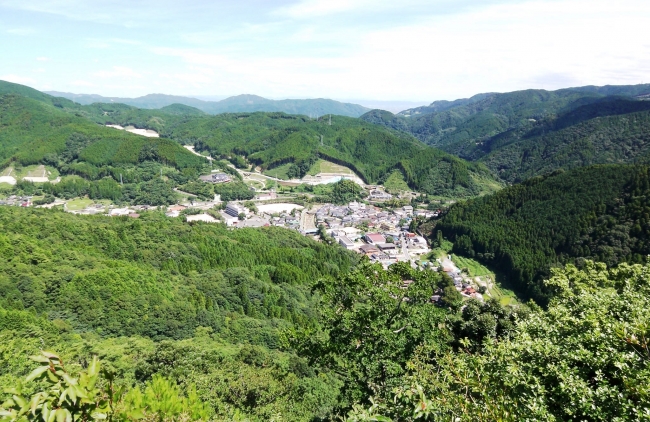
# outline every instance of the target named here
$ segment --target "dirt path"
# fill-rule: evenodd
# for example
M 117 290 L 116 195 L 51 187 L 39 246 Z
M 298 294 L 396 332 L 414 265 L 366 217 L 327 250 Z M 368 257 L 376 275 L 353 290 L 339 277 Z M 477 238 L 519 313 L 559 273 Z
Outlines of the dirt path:
M 209 161 L 211 161 L 214 159 L 210 156 L 207 156 L 207 157 L 195 151 L 195 147 L 191 145 L 185 145 L 184 148 L 185 148 L 189 151 L 195 155 L 205 158 Z

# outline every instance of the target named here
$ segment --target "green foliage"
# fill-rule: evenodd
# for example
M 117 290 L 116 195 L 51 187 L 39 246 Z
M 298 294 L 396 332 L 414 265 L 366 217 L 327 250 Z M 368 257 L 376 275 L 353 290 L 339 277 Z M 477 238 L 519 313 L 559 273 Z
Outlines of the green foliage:
M 136 163 L 149 160 L 159 161 L 179 168 L 192 167 L 200 167 L 203 163 L 200 157 L 195 156 L 176 143 L 162 138 L 147 138 L 125 132 L 98 126 L 89 121 L 38 101 L 15 95 L 0 96 L 0 128 L 0 166 L 4 167 L 9 161 L 17 161 L 24 165 L 48 162 L 57 167 L 61 166 L 60 161 L 68 162 L 78 160 L 94 165 L 109 165 L 121 163 Z
M 179 191 L 190 193 L 194 195 L 203 200 L 212 200 L 214 196 L 214 188 L 212 184 L 203 182 L 192 181 L 182 185 L 178 186 Z
M 436 272 L 412 270 L 406 263 L 393 264 L 387 272 L 377 264 L 362 263 L 356 270 L 332 283 L 322 283 L 317 287 L 323 296 L 322 313 L 323 331 L 294 333 L 291 337 L 294 347 L 319 367 L 327 368 L 341 374 L 345 383 L 345 405 L 349 406 L 356 401 L 362 400 L 379 388 L 386 388 L 387 392 L 394 386 L 399 385 L 403 376 L 407 373 L 406 363 L 419 348 L 441 351 L 447 347 L 448 332 L 438 326 L 445 320 L 446 311 L 432 304 L 430 299 L 437 289 L 439 277 Z
M 206 420 L 210 413 L 208 408 L 197 400 L 196 393 L 191 389 L 189 398 L 183 397 L 179 389 L 167 380 L 157 375 L 147 386 L 143 394 L 136 388 L 125 394 L 124 388 L 114 388 L 112 374 L 100 371 L 100 363 L 96 356 L 91 360 L 87 371 L 82 371 L 77 378 L 72 376 L 66 369 L 61 358 L 57 355 L 50 352 L 41 352 L 41 356 L 33 356 L 32 359 L 42 364 L 26 377 L 25 382 L 44 381 L 49 385 L 46 389 L 36 393 L 29 398 L 23 397 L 20 387 L 7 390 L 11 397 L 5 401 L 0 409 L 0 421 L 62 421 L 89 420 L 129 421 L 142 419 L 163 421 L 172 420 Z
M 276 228 L 260 230 L 246 229 L 231 231 L 220 225 L 188 225 L 177 219 L 170 219 L 155 213 L 145 213 L 138 220 L 102 217 L 83 218 L 58 211 L 1 207 L 0 218 L 3 232 L 0 236 L 0 307 L 6 309 L 28 309 L 62 319 L 76 331 L 101 333 L 108 336 L 141 335 L 156 339 L 190 337 L 197 326 L 208 326 L 225 339 L 235 342 L 250 342 L 275 348 L 279 346 L 278 328 L 296 325 L 307 326 L 317 322 L 310 285 L 322 277 L 334 277 L 347 270 L 354 262 L 354 255 L 339 248 L 332 248 L 303 237 L 297 233 Z
M 374 183 L 384 181 L 397 168 L 405 174 L 406 181 L 412 188 L 441 195 L 473 196 L 480 194 L 482 189 L 476 181 L 495 180 L 485 167 L 468 163 L 435 149 L 426 147 L 413 139 L 355 119 L 340 117 L 334 119 L 332 125 L 323 120 L 312 120 L 302 116 L 292 116 L 279 113 L 254 113 L 250 114 L 225 114 L 209 118 L 193 119 L 172 128 L 167 135 L 173 139 L 194 144 L 200 150 L 209 150 L 212 156 L 228 157 L 244 156 L 251 162 L 265 170 L 282 168 L 282 176 L 287 178 L 304 176 L 319 158 L 348 167 L 367 182 Z
M 500 94 L 481 94 L 469 99 L 450 102 L 439 102 L 395 115 L 387 112 L 373 111 L 360 118 L 367 121 L 411 134 L 426 143 L 468 160 L 481 162 L 506 182 L 517 182 L 558 169 L 567 169 L 594 164 L 633 163 L 650 154 L 650 145 L 648 137 L 650 121 L 650 103 L 633 98 L 648 85 L 599 89 L 575 88 L 553 91 L 529 90 Z
M 594 166 L 535 178 L 521 184 L 509 187 L 496 194 L 454 205 L 435 228 L 454 241 L 454 253 L 478 259 L 499 270 L 516 290 L 543 303 L 548 299 L 550 293 L 544 289 L 540 281 L 549 275 L 550 267 L 566 263 L 580 263 L 584 258 L 597 260 L 612 265 L 621 262 L 642 262 L 650 252 L 646 224 L 648 179 L 647 167 L 617 166 Z
M 587 262 L 582 271 L 571 265 L 562 270 L 555 270 L 546 285 L 556 293 L 546 312 L 536 307 L 527 318 L 519 320 L 509 336 L 497 342 L 485 342 L 480 353 L 465 350 L 458 353 L 445 353 L 433 358 L 422 353 L 410 363 L 416 372 L 403 387 L 396 389 L 394 399 L 380 402 L 364 414 L 389 416 L 392 420 L 518 421 L 523 420 L 547 421 L 570 420 L 611 421 L 648 420 L 650 416 L 648 389 L 650 362 L 647 346 L 650 317 L 648 302 L 650 283 L 650 267 L 624 264 L 608 271 L 604 265 Z
M 516 131 L 486 141 L 482 148 L 486 155 L 480 160 L 507 181 L 520 181 L 533 176 L 550 172 L 560 168 L 567 169 L 594 164 L 617 163 L 630 163 L 642 160 L 650 153 L 650 103 L 621 100 L 616 100 L 583 106 L 546 122 L 540 122 L 526 132 Z
M 348 204 L 348 203 L 362 198 L 363 189 L 353 181 L 344 179 L 333 184 L 331 191 L 327 196 L 328 202 L 336 204 Z
M 255 193 L 249 186 L 242 182 L 235 181 L 227 183 L 223 183 L 214 185 L 214 192 L 221 196 L 221 200 L 226 202 L 230 201 L 247 200 L 253 199 L 255 197 Z

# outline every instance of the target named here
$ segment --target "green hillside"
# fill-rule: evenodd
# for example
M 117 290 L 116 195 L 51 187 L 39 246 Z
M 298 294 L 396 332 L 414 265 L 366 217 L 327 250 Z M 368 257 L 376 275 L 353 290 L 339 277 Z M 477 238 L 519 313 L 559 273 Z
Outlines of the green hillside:
M 385 125 L 399 130 L 401 125 L 406 125 L 409 132 L 425 143 L 442 148 L 460 142 L 474 143 L 514 128 L 528 124 L 528 119 L 541 119 L 564 110 L 576 101 L 601 98 L 601 94 L 568 90 L 553 91 L 537 90 L 526 90 L 500 94 L 488 94 L 481 96 L 476 100 L 438 111 L 427 112 L 423 114 L 406 114 L 408 110 L 395 116 L 384 115 Z M 372 116 L 362 116 L 363 120 Z M 376 123 L 380 123 L 373 115 Z
M 485 164 L 503 179 L 514 182 L 524 180 L 533 176 L 548 173 L 559 168 L 567 169 L 594 164 L 617 163 L 631 163 L 641 160 L 650 153 L 650 102 L 643 101 L 616 100 L 582 106 L 570 112 L 544 122 L 537 123 L 525 131 L 510 131 L 487 140 L 479 146 L 459 146 L 459 155 L 483 156 L 479 161 Z M 447 150 L 454 152 L 452 145 Z
M 154 130 L 161 135 L 161 139 L 152 141 L 136 137 L 133 143 L 106 142 L 95 145 L 79 156 L 82 160 L 96 166 L 121 162 L 137 164 L 142 145 L 154 143 L 164 154 L 159 161 L 179 168 L 199 166 L 201 160 L 181 148 L 172 146 L 166 138 L 181 144 L 194 144 L 198 151 L 206 150 L 216 157 L 232 159 L 236 156 L 244 156 L 248 161 L 265 169 L 271 169 L 286 164 L 293 164 L 292 177 L 303 177 L 319 158 L 349 167 L 368 183 L 383 183 L 396 169 L 402 173 L 407 184 L 414 190 L 445 197 L 472 197 L 499 189 L 500 185 L 486 167 L 478 164 L 471 164 L 434 148 L 425 146 L 412 137 L 353 118 L 334 115 L 331 127 L 327 116 L 319 119 L 281 113 L 246 113 L 211 116 L 203 115 L 199 110 L 178 104 L 158 110 L 147 110 L 117 103 L 97 103 L 83 106 L 71 103 L 57 111 L 40 104 L 41 121 L 46 115 L 62 119 L 67 112 L 67 119 L 81 124 L 83 118 L 102 125 L 116 124 Z M 57 144 L 48 141 L 48 147 L 39 154 L 31 152 L 31 163 L 41 162 L 47 154 L 61 154 L 65 148 L 63 139 L 71 134 L 70 128 Z M 130 139 L 130 135 L 98 127 L 86 123 L 111 138 Z M 47 105 L 54 98 L 43 94 L 38 100 Z M 6 149 L 7 158 L 19 151 Z M 38 131 L 30 130 L 24 140 Z M 20 90 L 22 86 L 8 87 Z M 37 107 L 33 101 L 29 107 Z
M 349 167 L 368 183 L 381 183 L 396 169 L 402 171 L 409 186 L 416 190 L 440 196 L 475 196 L 498 187 L 488 170 L 480 165 L 471 164 L 436 149 L 425 146 L 409 136 L 399 134 L 357 119 L 335 116 L 330 126 L 328 118 L 313 120 L 305 116 L 296 116 L 279 113 L 253 113 L 249 114 L 225 114 L 209 118 L 193 119 L 167 130 L 166 135 L 182 143 L 192 143 L 200 150 L 208 150 L 214 156 L 228 157 L 234 155 L 244 156 L 253 164 L 269 169 L 288 163 L 293 163 L 298 167 L 297 174 L 303 177 L 318 157 Z
M 68 99 L 60 97 L 54 97 L 23 85 L 12 83 L 0 80 L 0 96 L 8 94 L 15 94 L 53 105 L 59 108 L 76 108 L 79 106 Z
M 588 258 L 612 265 L 622 262 L 642 262 L 650 252 L 650 234 L 647 213 L 650 206 L 648 193 L 650 174 L 648 167 L 611 165 L 585 167 L 565 172 L 559 171 L 547 176 L 533 178 L 494 194 L 454 205 L 435 227 L 454 243 L 454 252 L 475 258 L 503 273 L 512 287 L 523 294 L 543 302 L 549 298 L 550 292 L 542 287 L 540 281 L 549 275 L 549 268 L 568 263 L 579 263 Z
M 162 138 L 147 138 L 100 126 L 80 117 L 69 114 L 45 103 L 16 95 L 0 96 L 0 166 L 4 167 L 13 161 L 26 165 L 40 163 L 48 160 L 55 163 L 59 155 L 73 156 L 80 162 L 86 162 L 94 165 L 113 164 L 137 164 L 145 158 L 161 162 L 179 168 L 202 166 L 202 160 L 190 153 L 176 143 Z
M 153 375 L 174 376 L 183 388 L 196 384 L 200 396 L 221 418 L 230 419 L 236 411 L 255 421 L 267 420 L 280 411 L 286 419 L 307 421 L 327 416 L 336 405 L 340 383 L 331 372 L 315 371 L 294 354 L 277 351 L 283 344 L 282 331 L 292 328 L 305 329 L 318 325 L 317 296 L 310 290 L 318 279 L 328 280 L 347 272 L 357 257 L 346 250 L 317 243 L 292 231 L 277 228 L 228 230 L 222 225 L 206 224 L 190 225 L 157 213 L 146 213 L 139 220 L 102 217 L 81 217 L 58 211 L 0 207 L 0 354 L 0 385 L 7 388 L 31 372 L 28 356 L 43 348 L 60 350 L 72 370 L 90 353 L 98 354 L 110 370 L 116 371 L 119 384 L 130 388 L 134 383 L 150 380 Z
M 567 169 L 594 164 L 617 163 L 634 163 L 647 154 L 648 113 L 650 109 L 650 102 L 636 100 L 640 95 L 650 91 L 650 85 L 630 86 L 582 87 L 554 91 L 530 90 L 499 94 L 480 94 L 469 99 L 450 102 L 435 102 L 429 106 L 405 111 L 397 115 L 377 110 L 367 113 L 361 119 L 414 135 L 424 142 L 467 160 L 482 162 L 504 181 L 517 182 L 558 169 Z

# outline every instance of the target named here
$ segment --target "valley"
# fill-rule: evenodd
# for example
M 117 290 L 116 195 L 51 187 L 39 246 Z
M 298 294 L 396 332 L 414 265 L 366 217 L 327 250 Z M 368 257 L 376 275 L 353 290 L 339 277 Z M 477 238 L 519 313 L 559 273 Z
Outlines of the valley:
M 131 421 L 135 411 L 157 420 L 323 421 L 328 420 L 634 420 L 647 403 L 647 339 L 650 237 L 650 184 L 647 85 L 481 94 L 467 99 L 439 102 L 394 114 L 379 110 L 322 116 L 299 113 L 308 102 L 273 103 L 261 98 L 233 98 L 218 106 L 163 96 L 99 103 L 105 98 L 56 97 L 19 85 L 0 82 L 0 362 L 0 386 L 13 386 L 30 376 L 24 390 L 16 390 L 0 407 L 19 412 L 20 402 L 47 388 L 74 388 L 84 383 L 96 357 L 104 368 L 87 394 L 106 397 L 114 387 L 125 389 L 110 414 Z M 175 410 L 152 410 L 166 400 L 176 401 Z M 62 408 L 78 400 L 67 395 Z M 570 377 L 572 390 L 559 389 Z M 353 111 L 352 104 L 329 104 Z M 56 381 L 45 373 L 54 366 Z

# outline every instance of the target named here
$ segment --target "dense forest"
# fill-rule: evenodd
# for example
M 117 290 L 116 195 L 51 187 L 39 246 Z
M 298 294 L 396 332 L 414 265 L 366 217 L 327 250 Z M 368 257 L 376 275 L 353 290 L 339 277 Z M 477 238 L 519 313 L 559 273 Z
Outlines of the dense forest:
M 368 183 L 381 183 L 396 169 L 401 170 L 407 183 L 414 189 L 431 194 L 446 196 L 472 196 L 497 189 L 499 185 L 487 169 L 481 165 L 471 164 L 436 149 L 427 147 L 408 136 L 398 134 L 356 119 L 338 116 L 333 118 L 331 126 L 328 119 L 311 119 L 305 116 L 295 116 L 278 113 L 254 113 L 250 114 L 225 114 L 206 119 L 194 119 L 178 125 L 166 132 L 167 136 L 180 142 L 193 144 L 200 150 L 207 150 L 214 156 L 241 155 L 255 165 L 268 169 L 287 163 L 295 163 L 298 169 L 296 176 L 302 176 L 318 157 L 349 167 Z
M 59 159 L 77 160 L 94 166 L 122 164 L 136 164 L 142 161 L 152 160 L 181 169 L 188 167 L 200 167 L 203 163 L 200 157 L 195 156 L 175 142 L 161 138 L 148 138 L 99 126 L 83 118 L 71 115 L 47 104 L 17 95 L 10 94 L 0 97 L 0 164 L 3 168 L 13 161 L 25 165 L 48 162 L 55 162 Z
M 650 173 L 648 167 L 610 165 L 586 167 L 565 172 L 559 171 L 549 175 L 536 177 L 488 196 L 454 205 L 436 225 L 436 229 L 454 242 L 454 250 L 458 253 L 478 259 L 501 271 L 513 287 L 523 294 L 544 302 L 550 297 L 550 292 L 544 290 L 541 280 L 549 276 L 551 267 L 572 263 L 580 264 L 584 259 L 592 259 L 612 265 L 622 262 L 642 263 L 650 252 L 650 227 L 647 213 L 650 205 L 647 199 Z
M 388 112 L 375 110 L 362 116 L 363 120 L 412 134 L 421 140 L 467 160 L 483 163 L 504 181 L 519 182 L 533 176 L 546 174 L 557 169 L 569 169 L 593 164 L 632 163 L 645 159 L 649 151 L 647 138 L 650 102 L 636 100 L 638 95 L 650 92 L 649 85 L 614 87 L 589 87 L 566 89 L 556 91 L 530 90 L 501 94 L 481 94 L 468 99 L 451 102 L 436 102 L 427 107 L 421 107 L 394 115 Z
M 507 93 L 493 93 L 479 94 L 471 98 L 453 101 L 437 101 L 428 106 L 404 111 L 395 115 L 391 113 L 374 110 L 361 117 L 361 119 L 380 124 L 399 130 L 406 130 L 424 142 L 442 148 L 463 141 L 468 144 L 488 138 L 528 123 L 529 119 L 540 120 L 568 112 L 580 106 L 599 101 L 609 96 L 625 97 L 629 99 L 650 92 L 650 84 L 642 85 L 608 87 L 588 87 L 561 89 L 556 91 L 536 90 L 532 89 Z
M 368 183 L 382 183 L 397 169 L 412 189 L 439 196 L 470 197 L 497 190 L 502 187 L 487 168 L 479 164 L 472 164 L 436 149 L 425 146 L 412 137 L 352 118 L 335 115 L 330 126 L 329 118 L 314 119 L 281 113 L 226 114 L 209 117 L 190 107 L 175 105 L 159 110 L 144 110 L 121 104 L 95 104 L 82 106 L 63 99 L 59 105 L 57 99 L 19 85 L 0 83 L 1 91 L 21 93 L 4 97 L 6 117 L 5 128 L 6 133 L 4 165 L 14 160 L 27 164 L 54 160 L 74 143 L 75 154 L 84 165 L 76 167 L 87 171 L 87 166 L 114 166 L 118 163 L 138 164 L 143 161 L 155 161 L 183 170 L 191 167 L 184 174 L 194 174 L 201 165 L 201 159 L 181 148 L 179 144 L 192 144 L 200 151 L 208 151 L 215 157 L 228 159 L 244 169 L 251 163 L 269 169 L 292 162 L 293 176 L 302 178 L 319 157 L 347 166 Z M 102 125 L 109 124 L 131 125 L 157 131 L 162 137 L 152 140 L 92 125 L 91 121 Z M 46 125 L 60 127 L 59 131 L 45 135 Z M 37 118 L 38 125 L 23 127 L 23 122 Z M 109 172 L 91 168 L 90 172 L 105 175 Z M 75 170 L 74 174 L 88 175 Z
M 463 301 L 448 277 L 435 271 L 414 269 L 405 262 L 384 270 L 380 265 L 361 262 L 342 248 L 314 242 L 284 229 L 245 229 L 230 231 L 219 225 L 188 225 L 152 212 L 138 219 L 75 216 L 58 211 L 2 208 L 0 220 L 5 229 L 0 236 L 0 363 L 0 385 L 11 388 L 0 398 L 0 417 L 4 420 L 42 420 L 43 415 L 80 420 L 179 420 L 286 421 L 495 420 L 641 420 L 647 405 L 648 364 L 647 342 L 649 268 L 638 265 L 610 269 L 589 261 L 554 272 L 544 288 L 553 294 L 546 310 L 533 304 L 504 308 L 496 301 Z M 433 304 L 430 299 L 435 292 L 444 292 L 441 305 Z
M 130 382 L 149 379 L 156 373 L 171 374 L 196 385 L 204 399 L 211 402 L 225 417 L 237 411 L 267 420 L 277 411 L 291 420 L 309 420 L 337 404 L 337 383 L 328 372 L 316 373 L 294 354 L 277 351 L 283 343 L 283 329 L 306 329 L 318 324 L 318 297 L 310 290 L 317 280 L 335 278 L 347 272 L 356 261 L 356 256 L 341 248 L 320 244 L 289 230 L 271 228 L 262 230 L 246 229 L 231 231 L 220 225 L 190 225 L 157 213 L 146 213 L 139 220 L 103 217 L 85 218 L 57 211 L 1 207 L 0 213 L 0 328 L 2 336 L 0 386 L 12 386 L 29 366 L 26 357 L 39 348 L 57 349 L 69 357 L 83 358 L 90 353 L 97 354 Z M 11 330 L 23 330 L 21 336 L 13 336 Z M 213 391 L 214 382 L 221 386 Z

